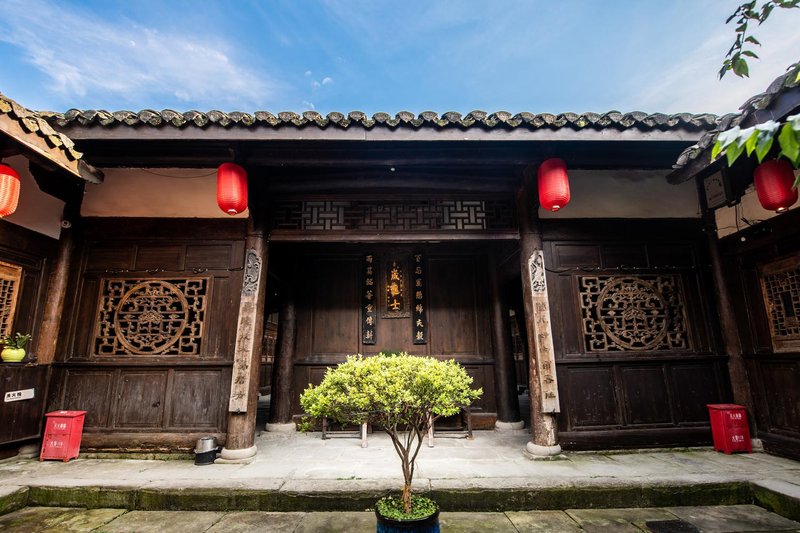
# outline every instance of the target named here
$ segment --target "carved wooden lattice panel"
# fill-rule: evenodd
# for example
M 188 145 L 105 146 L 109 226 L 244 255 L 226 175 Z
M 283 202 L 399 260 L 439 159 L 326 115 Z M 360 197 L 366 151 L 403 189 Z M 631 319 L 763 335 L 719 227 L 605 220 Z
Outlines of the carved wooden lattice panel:
M 199 355 L 204 331 L 204 323 L 208 303 L 210 279 L 205 277 L 180 279 L 102 279 L 94 349 L 96 355 Z
M 581 304 L 583 333 L 586 350 L 592 352 L 662 350 L 688 350 L 690 346 L 685 311 L 683 289 L 680 277 L 668 275 L 652 275 L 648 276 L 578 276 Z
M 17 302 L 17 298 L 22 272 L 22 268 L 18 266 L 2 262 L 0 262 L 0 336 L 11 335 Z
M 775 261 L 763 266 L 760 270 L 762 291 L 768 316 L 773 347 L 775 351 L 795 351 L 800 350 L 800 255 Z
M 423 200 L 419 201 L 386 201 L 372 202 L 350 201 L 289 201 L 277 203 L 274 207 L 273 229 L 304 230 L 308 231 L 333 230 L 387 231 L 438 230 L 476 231 L 485 230 L 506 230 L 515 228 L 513 205 L 506 200 Z

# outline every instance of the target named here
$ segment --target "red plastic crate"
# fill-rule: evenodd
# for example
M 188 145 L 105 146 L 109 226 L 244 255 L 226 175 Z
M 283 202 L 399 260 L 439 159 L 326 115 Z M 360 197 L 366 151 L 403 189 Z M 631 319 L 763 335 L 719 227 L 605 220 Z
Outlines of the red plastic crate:
M 77 458 L 79 454 L 82 433 L 86 411 L 66 411 L 62 410 L 51 412 L 46 414 L 47 419 L 40 456 L 40 461 L 47 459 L 61 460 L 65 462 L 73 458 Z
M 745 452 L 752 453 L 752 446 L 745 407 L 740 405 L 732 404 L 708 404 L 715 450 L 730 454 L 734 452 Z

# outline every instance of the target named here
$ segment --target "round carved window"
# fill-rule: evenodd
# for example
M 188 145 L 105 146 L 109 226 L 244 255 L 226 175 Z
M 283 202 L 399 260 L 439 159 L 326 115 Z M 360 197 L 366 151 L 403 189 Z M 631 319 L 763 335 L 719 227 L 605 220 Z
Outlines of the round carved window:
M 120 343 L 133 354 L 152 355 L 163 353 L 178 341 L 186 325 L 189 312 L 189 306 L 183 293 L 173 284 L 163 281 L 148 281 L 136 285 L 123 295 L 118 305 L 114 320 L 116 335 Z
M 612 278 L 600 293 L 597 302 L 597 317 L 605 334 L 622 349 L 639 350 L 657 349 L 662 342 L 667 333 L 669 321 L 667 304 L 660 292 L 652 285 L 646 281 L 635 277 Z

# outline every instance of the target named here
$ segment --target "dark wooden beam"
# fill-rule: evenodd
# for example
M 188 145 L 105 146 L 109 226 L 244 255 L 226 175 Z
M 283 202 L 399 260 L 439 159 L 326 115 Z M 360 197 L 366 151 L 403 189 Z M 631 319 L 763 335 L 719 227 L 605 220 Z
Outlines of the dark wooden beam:
M 383 232 L 343 231 L 339 232 L 331 231 L 277 230 L 273 230 L 270 234 L 269 241 L 275 243 L 301 243 L 305 242 L 332 243 L 386 243 L 419 242 L 462 241 L 480 241 L 513 240 L 519 239 L 519 233 L 515 231 L 482 231 L 478 232 L 462 231 L 454 231 L 450 232 L 436 231 L 396 232 L 398 233 Z

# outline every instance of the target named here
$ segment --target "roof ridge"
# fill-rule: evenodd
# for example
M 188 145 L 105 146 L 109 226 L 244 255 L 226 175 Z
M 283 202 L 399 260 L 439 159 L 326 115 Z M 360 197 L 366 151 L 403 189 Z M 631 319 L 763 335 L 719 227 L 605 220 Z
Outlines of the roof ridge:
M 218 110 L 203 111 L 193 110 L 182 112 L 169 109 L 162 110 L 144 109 L 137 112 L 126 110 L 111 111 L 71 109 L 62 113 L 46 112 L 46 119 L 58 127 L 168 126 L 180 128 L 216 125 L 227 128 L 237 126 L 244 127 L 265 126 L 274 128 L 315 126 L 321 128 L 333 127 L 346 128 L 358 126 L 368 129 L 376 127 L 431 127 L 442 128 L 459 127 L 464 129 L 478 127 L 490 129 L 497 128 L 558 129 L 568 127 L 574 129 L 594 128 L 599 129 L 609 128 L 628 129 L 634 127 L 645 130 L 660 129 L 665 130 L 682 126 L 694 129 L 707 130 L 717 126 L 719 118 L 713 114 L 671 113 L 648 113 L 640 111 L 621 112 L 614 110 L 601 113 L 587 111 L 582 113 L 566 112 L 557 114 L 521 112 L 515 113 L 501 110 L 490 113 L 482 110 L 474 110 L 464 114 L 453 111 L 440 113 L 425 111 L 415 114 L 408 111 L 399 111 L 393 115 L 385 112 L 377 112 L 372 115 L 356 110 L 345 113 L 335 111 L 323 114 L 313 110 L 302 112 L 283 111 L 276 114 L 261 110 L 250 113 L 238 111 L 226 112 Z

